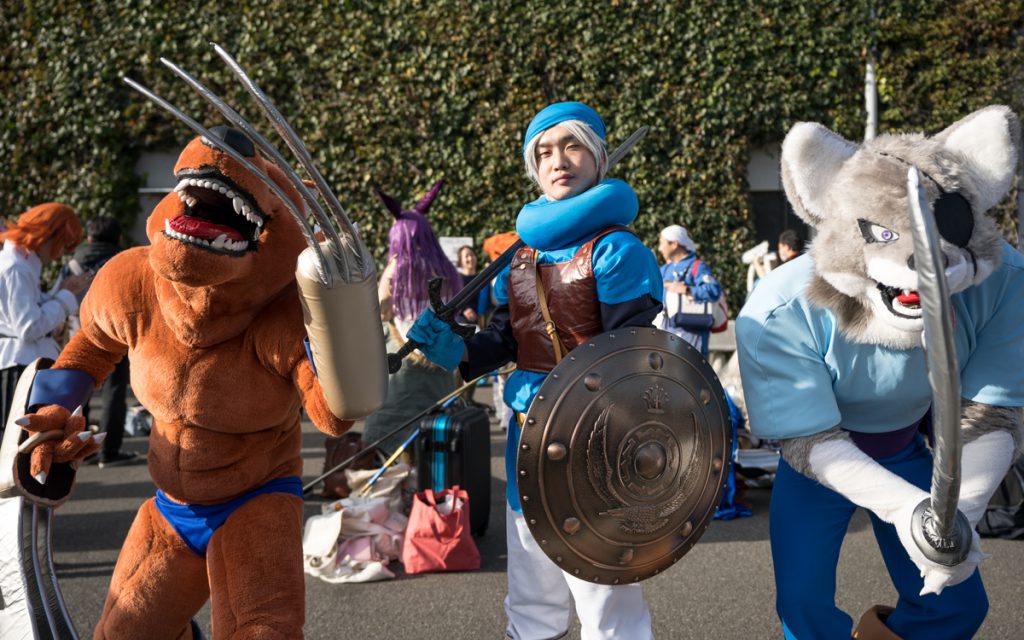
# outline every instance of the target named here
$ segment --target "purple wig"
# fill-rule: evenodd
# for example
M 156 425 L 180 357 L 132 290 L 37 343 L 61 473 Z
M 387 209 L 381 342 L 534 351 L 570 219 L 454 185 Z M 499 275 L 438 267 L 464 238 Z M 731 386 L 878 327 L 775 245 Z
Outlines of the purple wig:
M 458 292 L 462 284 L 461 276 L 444 253 L 430 224 L 425 215 L 444 182 L 440 180 L 428 192 L 411 210 L 402 210 L 398 201 L 376 188 L 377 195 L 396 219 L 388 233 L 389 245 L 389 261 L 393 258 L 396 263 L 391 282 L 393 311 L 396 317 L 406 319 L 416 318 L 429 305 L 428 282 L 433 277 L 443 277 L 442 298 L 446 300 Z

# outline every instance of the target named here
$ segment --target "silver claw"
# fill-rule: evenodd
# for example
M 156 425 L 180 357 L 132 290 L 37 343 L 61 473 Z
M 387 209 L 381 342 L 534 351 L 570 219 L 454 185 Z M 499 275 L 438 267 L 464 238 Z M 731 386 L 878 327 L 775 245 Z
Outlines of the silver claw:
M 324 199 L 339 225 L 354 242 L 356 246 L 352 247 L 361 278 L 367 277 L 373 271 L 373 262 L 366 259 L 365 247 L 362 247 L 356 229 L 347 216 L 344 209 L 315 165 L 311 156 L 292 128 L 269 99 L 231 55 L 216 43 L 211 43 L 218 55 L 224 60 L 250 93 L 257 101 L 260 108 L 312 179 L 317 190 Z M 342 258 L 347 260 L 343 252 Z
M 181 78 L 213 106 L 231 123 L 243 131 L 268 157 L 286 176 L 310 208 L 317 222 L 328 238 L 334 256 L 340 261 L 345 260 L 340 254 L 342 242 L 319 202 L 299 176 L 291 167 L 286 159 L 240 114 L 196 78 L 173 62 L 161 56 L 160 62 Z
M 150 100 L 173 115 L 196 133 L 205 137 L 210 145 L 231 157 L 261 180 L 284 204 L 288 210 L 300 225 L 301 230 L 307 242 L 313 250 L 317 261 L 317 268 L 322 281 L 331 286 L 333 285 L 333 272 L 328 266 L 311 227 L 305 218 L 282 189 L 247 159 L 228 145 L 220 142 L 214 134 L 176 107 L 146 87 L 128 77 L 123 77 L 124 82 Z

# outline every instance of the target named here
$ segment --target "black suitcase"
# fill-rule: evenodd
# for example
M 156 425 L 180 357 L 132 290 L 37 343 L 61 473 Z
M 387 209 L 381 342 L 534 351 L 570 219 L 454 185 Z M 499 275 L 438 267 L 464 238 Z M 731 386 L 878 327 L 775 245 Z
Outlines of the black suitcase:
M 458 485 L 468 492 L 471 531 L 475 536 L 483 535 L 488 526 L 491 493 L 490 448 L 490 423 L 485 409 L 475 406 L 466 406 L 457 402 L 452 406 L 423 419 L 420 424 L 420 434 L 416 441 L 417 481 L 419 490 L 431 489 L 437 492 Z

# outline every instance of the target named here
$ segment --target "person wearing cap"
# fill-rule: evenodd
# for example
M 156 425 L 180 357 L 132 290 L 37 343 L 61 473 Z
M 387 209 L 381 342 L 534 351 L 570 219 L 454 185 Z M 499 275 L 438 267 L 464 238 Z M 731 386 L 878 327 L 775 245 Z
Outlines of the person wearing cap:
M 24 368 L 39 357 L 56 358 L 60 350 L 53 334 L 59 333 L 69 315 L 78 311 L 77 294 L 85 289 L 91 280 L 90 273 L 66 278 L 51 296 L 40 289 L 42 268 L 73 250 L 82 238 L 82 227 L 72 208 L 61 203 L 47 202 L 30 208 L 0 234 L 3 245 L 0 255 L 0 402 L 3 412 L 0 434 L 6 424 L 18 379 Z
M 561 102 L 546 107 L 533 118 L 524 136 L 523 151 L 526 170 L 543 194 L 523 207 L 517 216 L 516 230 L 526 245 L 496 279 L 495 294 L 499 304 L 487 327 L 464 341 L 428 309 L 417 320 L 408 336 L 424 345 L 421 350 L 431 360 L 453 370 L 457 365 L 468 380 L 515 360 L 517 367 L 505 384 L 504 401 L 512 409 L 506 451 L 507 502 L 508 588 L 505 607 L 508 618 L 507 637 L 520 640 L 562 637 L 568 630 L 574 600 L 583 639 L 626 638 L 641 640 L 652 637 L 650 615 L 639 585 L 601 585 L 583 581 L 564 572 L 543 553 L 521 514 L 515 468 L 521 423 L 542 382 L 561 357 L 580 343 L 600 333 L 622 327 L 649 326 L 661 308 L 662 282 L 654 256 L 628 227 L 640 210 L 636 195 L 626 182 L 605 178 L 607 159 L 605 124 L 595 110 L 580 102 Z M 555 327 L 552 334 L 546 333 L 542 315 L 549 315 Z
M 709 267 L 697 258 L 694 244 L 686 229 L 679 225 L 670 225 L 662 230 L 659 236 L 658 250 L 666 263 L 660 267 L 666 295 L 699 303 L 716 303 L 722 295 L 722 289 Z M 681 337 L 707 357 L 709 329 L 693 331 L 673 323 L 671 314 L 665 313 L 660 316 L 657 323 L 660 327 Z

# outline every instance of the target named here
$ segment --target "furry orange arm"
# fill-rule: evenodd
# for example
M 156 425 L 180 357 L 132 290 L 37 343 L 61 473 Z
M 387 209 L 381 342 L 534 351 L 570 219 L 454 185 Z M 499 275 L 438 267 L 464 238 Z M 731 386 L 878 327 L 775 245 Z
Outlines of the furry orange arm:
M 293 380 L 302 398 L 302 403 L 313 424 L 322 432 L 331 436 L 338 436 L 349 430 L 355 421 L 350 420 L 342 420 L 334 416 L 331 412 L 309 361 L 304 357 L 298 361 L 293 371 Z

